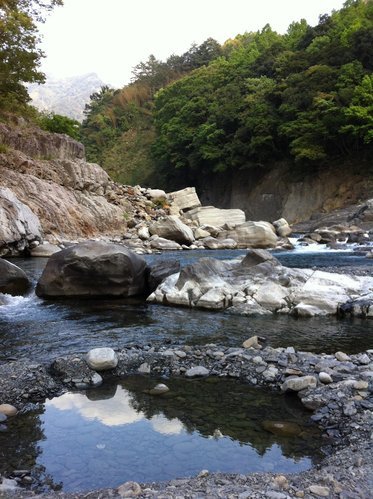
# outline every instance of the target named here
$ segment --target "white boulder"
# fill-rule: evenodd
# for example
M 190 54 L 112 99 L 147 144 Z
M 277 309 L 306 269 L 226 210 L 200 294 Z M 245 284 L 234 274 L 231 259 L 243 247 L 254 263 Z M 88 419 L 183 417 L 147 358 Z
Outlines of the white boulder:
M 92 349 L 87 353 L 86 360 L 87 363 L 90 368 L 96 371 L 100 371 L 114 369 L 118 363 L 118 359 L 117 355 L 113 349 L 106 347 L 98 348 Z

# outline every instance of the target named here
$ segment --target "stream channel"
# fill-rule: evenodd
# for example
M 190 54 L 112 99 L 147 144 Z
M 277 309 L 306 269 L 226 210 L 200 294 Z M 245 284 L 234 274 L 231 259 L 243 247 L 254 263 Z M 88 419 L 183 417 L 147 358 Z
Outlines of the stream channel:
M 17 469 L 30 470 L 35 490 L 61 489 L 74 492 L 106 487 L 115 487 L 128 480 L 149 482 L 194 475 L 203 470 L 243 473 L 255 471 L 296 472 L 308 469 L 320 460 L 322 440 L 317 428 L 310 424 L 309 414 L 295 397 L 279 395 L 230 380 L 211 378 L 200 380 L 171 379 L 158 381 L 167 383 L 171 391 L 160 397 L 150 396 L 147 392 L 158 380 L 138 376 L 89 390 L 65 394 L 29 408 L 0 426 L 0 474 L 8 475 Z M 118 349 L 128 344 L 149 345 L 156 343 L 241 345 L 242 341 L 254 335 L 265 337 L 267 344 L 276 347 L 292 346 L 300 350 L 329 353 L 341 350 L 347 353 L 357 353 L 373 347 L 373 329 L 369 320 L 327 318 L 297 319 L 289 316 L 248 318 L 221 313 L 150 305 L 139 299 L 102 299 L 47 301 L 37 298 L 33 291 L 26 297 L 6 297 L 6 304 L 0 307 L 0 363 L 25 358 L 47 363 L 58 356 L 84 352 L 95 347 L 108 346 Z M 276 254 L 282 264 L 293 267 L 355 267 L 373 268 L 373 262 L 352 251 L 314 251 L 300 249 Z M 171 257 L 179 258 L 183 265 L 203 256 L 226 259 L 244 255 L 246 251 L 185 251 L 144 257 L 149 261 Z M 47 259 L 12 259 L 13 263 L 24 269 L 34 284 L 45 266 Z M 273 421 L 286 422 L 285 434 L 273 429 Z

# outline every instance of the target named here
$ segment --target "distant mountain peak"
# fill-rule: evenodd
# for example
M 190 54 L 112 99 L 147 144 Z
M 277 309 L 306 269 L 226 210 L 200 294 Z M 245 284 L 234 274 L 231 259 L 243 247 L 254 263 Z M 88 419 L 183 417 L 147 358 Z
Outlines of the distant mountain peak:
M 105 83 L 100 79 L 96 73 L 86 73 L 86 74 L 61 78 L 56 78 L 52 76 L 48 76 L 46 81 L 43 85 L 33 84 L 28 87 L 29 94 L 32 100 L 32 104 L 40 110 L 52 111 L 58 114 L 64 115 L 82 122 L 84 117 L 83 113 L 85 106 L 89 101 L 90 95 L 100 89 Z

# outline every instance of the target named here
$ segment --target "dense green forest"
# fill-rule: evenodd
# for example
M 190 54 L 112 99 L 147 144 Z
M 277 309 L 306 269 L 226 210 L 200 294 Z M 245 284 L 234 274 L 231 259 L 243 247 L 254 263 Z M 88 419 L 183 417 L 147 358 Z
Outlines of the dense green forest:
M 92 96 L 85 112 L 85 119 L 79 131 L 77 123 L 65 117 L 40 114 L 28 104 L 29 98 L 25 84 L 45 80 L 39 69 L 42 53 L 38 47 L 39 38 L 37 25 L 55 5 L 62 5 L 62 0 L 0 0 L 0 115 L 8 112 L 22 114 L 48 130 L 66 133 L 82 140 L 86 147 L 88 160 L 99 162 L 115 179 L 125 183 L 174 187 L 195 183 L 198 178 L 225 171 L 228 176 L 238 170 L 266 171 L 283 162 L 298 172 L 309 172 L 335 164 L 357 164 L 370 158 L 373 152 L 373 0 L 347 0 L 341 10 L 320 17 L 318 25 L 311 27 L 303 20 L 291 24 L 285 34 L 278 34 L 267 25 L 261 31 L 240 34 L 221 45 L 211 38 L 200 45 L 194 45 L 182 55 L 172 55 L 164 62 L 152 56 L 134 68 L 132 84 L 117 90 L 105 87 Z
M 170 186 L 191 183 L 201 175 L 227 171 L 228 175 L 238 169 L 254 168 L 269 169 L 281 161 L 302 169 L 325 167 L 331 162 L 343 161 L 348 157 L 367 158 L 372 154 L 373 132 L 373 1 L 348 0 L 342 9 L 329 15 L 321 15 L 317 26 L 311 27 L 303 20 L 290 24 L 286 34 L 278 34 L 268 25 L 258 32 L 239 35 L 221 45 L 210 39 L 180 56 L 172 55 L 163 63 L 153 56 L 134 68 L 132 83 L 119 91 L 105 87 L 92 96 L 82 128 L 82 137 L 89 159 L 98 162 L 117 179 L 123 182 Z

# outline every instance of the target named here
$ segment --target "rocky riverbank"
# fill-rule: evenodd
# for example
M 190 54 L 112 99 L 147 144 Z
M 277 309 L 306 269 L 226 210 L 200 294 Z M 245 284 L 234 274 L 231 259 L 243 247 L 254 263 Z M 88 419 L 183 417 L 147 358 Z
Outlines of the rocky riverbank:
M 0 402 L 14 405 L 19 410 L 27 410 L 28 404 L 44 400 L 70 390 L 94 386 L 106 381 L 123 378 L 131 374 L 163 377 L 165 385 L 169 376 L 185 377 L 208 376 L 233 377 L 255 386 L 265 386 L 284 393 L 290 391 L 296 392 L 303 405 L 310 410 L 310 417 L 322 429 L 325 440 L 324 452 L 326 456 L 322 463 L 310 471 L 293 475 L 278 475 L 267 473 L 244 475 L 210 474 L 205 471 L 193 479 L 182 479 L 160 484 L 126 484 L 119 489 L 80 494 L 55 494 L 61 497 L 266 497 L 276 499 L 284 499 L 288 497 L 335 497 L 342 498 L 369 497 L 373 479 L 372 468 L 373 379 L 373 350 L 349 356 L 340 351 L 330 355 L 298 352 L 291 348 L 261 348 L 261 338 L 252 338 L 241 348 L 233 348 L 216 345 L 197 346 L 147 345 L 141 347 L 134 345 L 112 353 L 115 367 L 97 371 L 88 366 L 85 355 L 72 356 L 56 359 L 48 365 L 16 361 L 0 364 Z M 19 490 L 1 490 L 2 497 L 31 497 L 31 491 Z M 4 482 L 10 487 L 17 482 Z M 11 475 L 7 479 L 14 480 L 15 476 Z M 44 497 L 53 497 L 52 492 Z

